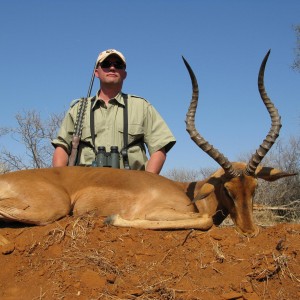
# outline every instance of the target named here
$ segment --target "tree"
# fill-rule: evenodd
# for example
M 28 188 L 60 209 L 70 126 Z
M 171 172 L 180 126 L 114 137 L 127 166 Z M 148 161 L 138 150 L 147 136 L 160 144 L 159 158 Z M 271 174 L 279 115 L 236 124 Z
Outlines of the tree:
M 204 179 L 213 173 L 213 172 L 217 170 L 213 168 L 201 168 L 197 170 L 190 169 L 186 168 L 173 168 L 165 172 L 164 176 L 175 181 L 188 182 L 198 181 Z
M 298 173 L 298 175 L 282 179 L 275 182 L 268 182 L 259 179 L 259 185 L 256 191 L 255 196 L 254 203 L 257 204 L 263 205 L 263 207 L 277 207 L 278 211 L 272 211 L 277 214 L 279 218 L 285 221 L 300 221 L 300 143 L 300 137 L 290 137 L 288 141 L 281 139 L 278 140 L 268 154 L 267 154 L 262 163 L 263 165 L 273 167 L 291 173 Z M 239 157 L 239 160 L 247 162 L 250 158 L 250 154 L 244 154 Z
M 0 156 L 0 164 L 2 172 L 6 172 L 32 168 L 42 168 L 51 166 L 52 155 L 53 153 L 53 148 L 50 141 L 56 136 L 56 132 L 60 125 L 64 114 L 53 114 L 46 120 L 42 120 L 40 114 L 34 110 L 30 110 L 22 113 L 18 113 L 15 117 L 18 125 L 14 128 L 0 128 L 0 137 L 8 134 L 12 135 L 13 140 L 22 145 L 23 145 L 23 149 L 21 148 L 20 154 L 17 154 L 11 150 L 8 150 L 7 147 L 1 149 Z
M 293 69 L 300 72 L 300 25 L 296 25 L 294 28 L 296 34 L 297 40 L 297 44 L 295 50 L 295 59 L 292 66 Z

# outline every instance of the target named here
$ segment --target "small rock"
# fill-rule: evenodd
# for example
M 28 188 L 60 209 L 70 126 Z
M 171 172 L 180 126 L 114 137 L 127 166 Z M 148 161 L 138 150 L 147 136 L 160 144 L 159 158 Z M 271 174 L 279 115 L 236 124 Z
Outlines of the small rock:
M 100 288 L 100 289 L 104 287 L 106 283 L 106 279 L 102 277 L 96 272 L 92 270 L 88 269 L 81 275 L 81 282 L 85 284 L 87 287 L 92 288 Z
M 243 299 L 243 295 L 241 293 L 235 292 L 231 291 L 233 292 L 226 293 L 222 295 L 222 298 L 228 300 L 230 300 Z
M 244 297 L 245 300 L 261 300 L 261 296 L 260 298 L 255 292 L 253 293 L 245 294 Z
M 111 284 L 114 284 L 116 280 L 117 276 L 114 274 L 108 274 L 106 277 L 107 282 Z
M 215 240 L 219 241 L 223 239 L 223 236 L 217 233 L 211 232 L 213 233 L 210 233 L 211 238 L 213 238 Z
M 14 243 L 10 242 L 4 245 L 1 245 L 0 248 L 1 253 L 5 255 L 10 254 L 14 251 L 15 247 Z
M 248 283 L 244 285 L 243 289 L 244 289 L 246 293 L 253 293 L 253 288 L 251 284 L 249 283 Z

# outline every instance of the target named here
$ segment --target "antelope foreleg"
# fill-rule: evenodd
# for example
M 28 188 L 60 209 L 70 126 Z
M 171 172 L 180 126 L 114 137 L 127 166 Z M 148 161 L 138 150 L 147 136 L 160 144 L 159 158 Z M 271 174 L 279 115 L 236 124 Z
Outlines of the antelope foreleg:
M 207 230 L 211 228 L 213 224 L 212 218 L 207 216 L 201 216 L 194 218 L 190 218 L 178 220 L 152 220 L 140 219 L 128 220 L 124 219 L 118 215 L 110 215 L 105 221 L 105 223 L 111 225 L 119 227 L 129 227 L 147 229 L 152 229 L 156 230 L 163 229 L 190 229 Z

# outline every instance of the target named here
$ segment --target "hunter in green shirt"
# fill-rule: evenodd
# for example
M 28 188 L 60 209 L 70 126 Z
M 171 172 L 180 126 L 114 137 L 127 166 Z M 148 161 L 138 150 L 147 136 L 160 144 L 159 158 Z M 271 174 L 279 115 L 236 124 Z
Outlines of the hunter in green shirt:
M 124 126 L 123 114 L 124 106 L 124 97 L 127 97 L 128 106 L 128 156 L 130 168 L 137 170 L 144 170 L 155 173 L 159 173 L 163 165 L 166 158 L 166 154 L 172 147 L 175 143 L 175 139 L 167 125 L 157 111 L 149 102 L 142 98 L 137 96 L 124 94 L 121 92 L 123 81 L 127 77 L 126 68 L 126 62 L 124 56 L 117 50 L 112 49 L 101 52 L 97 60 L 97 66 L 95 70 L 95 76 L 99 78 L 100 82 L 100 89 L 95 97 L 88 98 L 87 107 L 84 119 L 81 139 L 78 151 L 78 165 L 91 165 L 95 158 L 95 154 L 99 146 L 104 146 L 109 153 L 111 146 L 117 146 L 120 151 L 124 146 L 124 140 L 123 136 Z M 55 148 L 53 159 L 53 166 L 66 166 L 68 163 L 68 158 L 71 152 L 72 144 L 72 138 L 78 111 L 82 100 L 78 99 L 73 101 L 70 108 L 65 117 L 62 124 L 57 137 L 52 142 Z M 94 120 L 94 142 L 92 137 L 91 124 L 90 119 L 92 113 Z M 120 168 L 124 167 L 122 158 L 120 155 Z M 145 145 L 147 147 L 150 157 L 149 161 L 146 153 Z

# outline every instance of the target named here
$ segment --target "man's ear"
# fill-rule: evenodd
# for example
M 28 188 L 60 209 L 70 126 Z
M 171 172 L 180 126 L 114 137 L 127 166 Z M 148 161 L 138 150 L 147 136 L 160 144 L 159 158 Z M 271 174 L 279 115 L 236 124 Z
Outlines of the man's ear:
M 99 72 L 97 67 L 94 71 L 95 77 L 99 78 Z

